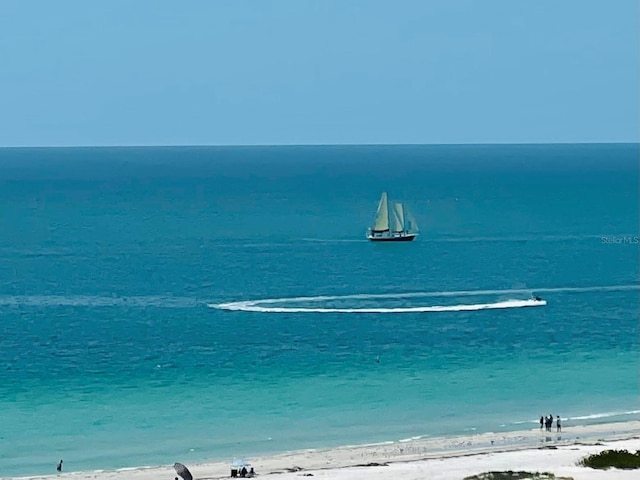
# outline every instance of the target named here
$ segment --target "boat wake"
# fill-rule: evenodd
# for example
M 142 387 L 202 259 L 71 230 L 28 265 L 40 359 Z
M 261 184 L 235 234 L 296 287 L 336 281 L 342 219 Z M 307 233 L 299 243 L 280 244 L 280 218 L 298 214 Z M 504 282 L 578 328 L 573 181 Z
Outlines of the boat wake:
M 126 296 L 122 297 L 110 296 L 84 295 L 10 295 L 8 296 L 0 296 L 0 307 L 19 307 L 23 306 L 32 307 L 116 307 L 139 308 L 155 307 L 160 308 L 194 308 L 203 304 L 196 299 L 187 297 L 155 296 L 157 295 L 137 296 Z
M 432 312 L 447 312 L 468 311 L 530 307 L 546 306 L 546 301 L 528 300 L 512 300 L 490 303 L 468 304 L 441 306 L 392 307 L 386 308 L 381 307 L 353 308 L 326 308 L 298 307 L 264 306 L 267 300 L 236 302 L 218 304 L 209 304 L 209 307 L 226 310 L 269 313 L 409 313 Z M 297 301 L 297 299 L 279 299 L 283 303 L 287 303 L 287 301 Z
M 640 285 L 616 285 L 612 286 L 571 287 L 477 290 L 443 291 L 378 294 L 362 294 L 277 298 L 231 302 L 215 304 L 208 304 L 209 307 L 222 310 L 269 313 L 409 313 L 432 312 L 450 312 L 531 307 L 538 307 L 547 305 L 546 300 L 526 299 L 514 299 L 492 302 L 451 305 L 437 305 L 402 307 L 361 307 L 347 308 L 343 307 L 287 306 L 292 304 L 309 303 L 313 304 L 347 300 L 374 300 L 441 297 L 485 296 L 492 295 L 545 293 L 576 293 L 639 290 Z
M 124 296 L 74 295 L 0 295 L 0 308 L 31 307 L 39 308 L 58 307 L 121 308 L 161 308 L 184 309 L 208 307 L 223 310 L 257 312 L 298 313 L 392 313 L 470 311 L 545 306 L 546 300 L 537 301 L 530 297 L 534 294 L 556 293 L 575 294 L 593 292 L 636 291 L 640 290 L 640 285 L 615 285 L 609 286 L 545 288 L 443 291 L 375 294 L 361 294 L 276 298 L 233 302 L 214 304 L 200 298 L 159 295 Z M 484 297 L 501 297 L 501 301 L 452 305 L 425 305 L 386 307 L 376 305 L 363 307 L 344 305 L 345 301 L 352 304 L 370 300 L 375 301 L 428 298 Z M 526 299 L 505 299 L 506 295 L 522 296 L 526 294 Z M 334 306 L 336 302 L 340 302 L 340 306 Z

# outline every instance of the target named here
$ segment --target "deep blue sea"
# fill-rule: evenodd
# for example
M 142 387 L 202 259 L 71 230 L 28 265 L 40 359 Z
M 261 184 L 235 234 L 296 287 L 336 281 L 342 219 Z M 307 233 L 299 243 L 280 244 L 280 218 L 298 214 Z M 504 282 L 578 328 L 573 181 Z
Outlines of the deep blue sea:
M 560 415 L 570 425 L 639 418 L 639 148 L 638 144 L 580 145 L 350 146 L 0 149 L 0 476 L 52 473 L 60 458 L 68 471 L 221 460 L 289 450 L 379 442 L 413 437 L 536 428 L 540 415 Z M 365 240 L 382 191 L 410 206 L 422 233 L 415 242 L 378 244 Z M 546 306 L 445 312 L 405 312 L 406 308 L 479 304 L 528 299 L 535 294 L 547 300 Z M 361 313 L 290 312 L 292 308 L 396 308 L 397 312 Z M 261 305 L 266 311 L 225 310 L 208 305 L 285 298 Z

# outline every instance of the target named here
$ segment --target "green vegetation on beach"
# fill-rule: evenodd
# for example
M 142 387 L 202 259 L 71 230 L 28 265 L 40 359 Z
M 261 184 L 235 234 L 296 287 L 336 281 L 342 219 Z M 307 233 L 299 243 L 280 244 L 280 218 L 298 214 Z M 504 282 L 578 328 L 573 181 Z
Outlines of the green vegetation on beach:
M 581 460 L 580 464 L 584 466 L 596 469 L 606 469 L 610 468 L 627 469 L 636 469 L 640 468 L 640 449 L 634 453 L 632 453 L 626 450 L 608 450 L 588 456 Z

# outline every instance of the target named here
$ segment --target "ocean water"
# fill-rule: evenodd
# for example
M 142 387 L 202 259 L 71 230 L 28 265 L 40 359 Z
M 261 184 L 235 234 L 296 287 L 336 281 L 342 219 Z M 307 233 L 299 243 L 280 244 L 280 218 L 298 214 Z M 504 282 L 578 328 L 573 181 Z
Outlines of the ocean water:
M 562 415 L 565 429 L 574 424 L 638 419 L 639 380 L 638 144 L 590 145 L 241 147 L 0 149 L 0 476 L 52 473 L 59 458 L 70 471 L 232 459 L 282 451 L 401 440 L 405 438 L 535 428 L 540 415 Z M 422 231 L 415 243 L 373 244 L 364 239 L 382 191 L 409 204 Z M 506 303 L 514 307 L 462 312 L 455 306 Z M 515 308 L 536 293 L 548 302 L 544 306 Z M 326 308 L 379 310 L 371 313 L 313 311 Z M 448 306 L 450 311 L 428 311 L 432 306 Z

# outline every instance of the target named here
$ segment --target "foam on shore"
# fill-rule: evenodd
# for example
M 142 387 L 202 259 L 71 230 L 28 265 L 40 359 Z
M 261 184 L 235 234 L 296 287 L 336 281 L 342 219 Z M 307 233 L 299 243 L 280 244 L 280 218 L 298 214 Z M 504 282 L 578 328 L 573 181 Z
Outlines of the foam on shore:
M 315 478 L 339 480 L 365 476 L 369 479 L 388 480 L 401 477 L 407 480 L 424 478 L 450 480 L 491 470 L 514 470 L 547 471 L 560 475 L 574 476 L 575 480 L 582 479 L 631 479 L 638 475 L 638 471 L 597 471 L 577 466 L 576 462 L 584 456 L 610 448 L 625 448 L 631 451 L 640 450 L 640 421 L 568 427 L 562 433 L 541 431 L 537 429 L 502 433 L 487 433 L 444 438 L 412 439 L 408 441 L 346 447 L 333 449 L 289 452 L 267 457 L 248 459 L 261 478 L 293 479 L 309 473 Z M 168 459 L 169 465 L 105 471 L 79 472 L 17 478 L 35 480 L 78 480 L 82 479 L 105 480 L 123 479 L 142 480 L 173 479 L 176 473 L 171 466 L 178 459 Z M 206 480 L 228 478 L 231 472 L 228 461 L 187 465 L 196 479 Z

